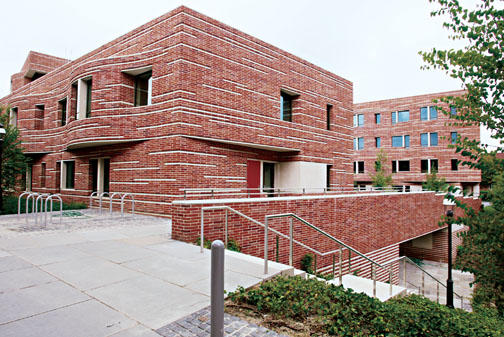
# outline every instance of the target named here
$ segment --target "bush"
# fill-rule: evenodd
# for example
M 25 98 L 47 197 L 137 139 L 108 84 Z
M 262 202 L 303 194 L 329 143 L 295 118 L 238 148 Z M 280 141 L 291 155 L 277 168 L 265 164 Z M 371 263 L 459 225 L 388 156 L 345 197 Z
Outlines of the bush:
M 227 249 L 231 251 L 241 252 L 241 247 L 238 242 L 234 239 L 228 239 L 228 245 Z M 205 239 L 204 242 L 204 248 L 211 249 L 212 241 L 208 239 Z M 198 246 L 200 246 L 201 242 L 201 238 L 199 236 L 194 243 Z
M 300 261 L 301 269 L 302 270 L 308 273 L 312 274 L 313 272 L 312 266 L 313 264 L 313 256 L 310 254 L 305 254 Z
M 303 323 L 311 335 L 327 334 L 341 336 L 487 336 L 504 336 L 504 322 L 495 314 L 470 313 L 459 309 L 450 309 L 417 295 L 412 295 L 383 302 L 360 293 L 313 279 L 306 280 L 300 277 L 287 277 L 281 276 L 248 290 L 241 288 L 230 294 L 230 300 L 236 304 L 251 307 L 260 314 L 272 316 L 276 323 L 292 320 Z

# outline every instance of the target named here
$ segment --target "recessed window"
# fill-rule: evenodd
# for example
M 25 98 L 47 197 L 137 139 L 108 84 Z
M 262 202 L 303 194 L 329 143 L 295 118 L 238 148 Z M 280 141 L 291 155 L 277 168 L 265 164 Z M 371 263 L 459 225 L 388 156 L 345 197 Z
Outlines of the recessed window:
M 280 106 L 281 120 L 285 121 L 292 122 L 293 108 L 293 101 L 299 96 L 297 95 L 293 95 L 288 93 L 284 91 L 281 91 L 280 104 Z
M 360 150 L 364 149 L 364 138 L 362 137 L 358 137 L 360 138 L 354 138 L 354 150 Z
M 375 116 L 375 124 L 381 124 L 381 113 L 376 113 Z
M 66 189 L 74 189 L 75 187 L 75 161 L 63 161 L 62 179 L 62 183 L 61 185 Z
M 457 115 L 457 111 L 456 107 L 452 106 L 450 108 L 450 114 L 453 115 Z
M 134 106 L 143 106 L 151 104 L 152 92 L 152 71 L 148 71 L 135 76 L 135 97 Z
M 435 133 L 421 133 L 421 146 L 424 147 L 437 146 L 438 144 L 438 134 L 437 132 Z
M 67 100 L 66 98 L 61 100 L 58 103 L 59 107 L 60 119 L 61 126 L 62 126 L 66 125 L 67 121 Z
M 16 107 L 12 107 L 14 108 L 10 108 L 9 115 L 9 124 L 12 126 L 17 127 L 18 113 L 18 108 Z
M 406 135 L 402 136 L 392 136 L 392 147 L 402 147 L 409 148 L 410 144 L 410 139 L 409 135 Z
M 421 162 L 421 173 L 430 173 L 437 172 L 438 170 L 438 160 L 436 159 L 422 159 Z
M 438 109 L 434 106 L 430 106 L 428 107 L 424 107 L 420 108 L 420 116 L 422 121 L 432 120 L 436 120 L 438 115 L 437 110 Z
M 35 106 L 35 129 L 40 130 L 42 130 L 44 127 L 45 110 L 45 106 L 42 104 L 38 104 L 36 105 Z
M 77 94 L 76 119 L 82 119 L 91 117 L 92 88 L 92 78 L 87 78 L 85 79 L 81 79 L 77 81 Z
M 326 109 L 326 129 L 329 130 L 331 129 L 331 117 L 333 106 L 329 104 L 327 104 Z
M 354 167 L 354 173 L 356 174 L 360 174 L 365 173 L 364 165 L 364 161 L 357 161 L 353 163 Z
M 451 159 L 451 170 L 454 171 L 458 171 L 458 164 L 460 162 L 456 159 Z
M 377 148 L 381 148 L 381 137 L 375 137 L 375 147 Z
M 331 173 L 332 165 L 327 165 L 326 170 L 326 188 L 328 192 L 330 190 L 331 182 Z
M 40 187 L 43 188 L 47 187 L 46 186 L 46 163 L 41 163 L 40 183 Z
M 397 161 L 392 161 L 392 173 L 403 172 L 409 172 L 410 170 L 410 161 L 408 160 L 395 160 Z
M 353 118 L 354 127 L 359 127 L 364 126 L 364 114 L 355 114 Z
M 404 110 L 402 111 L 392 112 L 392 124 L 395 124 L 399 122 L 405 122 L 409 121 L 409 110 Z
M 457 138 L 458 136 L 457 132 L 451 132 L 451 144 L 455 144 L 457 142 Z

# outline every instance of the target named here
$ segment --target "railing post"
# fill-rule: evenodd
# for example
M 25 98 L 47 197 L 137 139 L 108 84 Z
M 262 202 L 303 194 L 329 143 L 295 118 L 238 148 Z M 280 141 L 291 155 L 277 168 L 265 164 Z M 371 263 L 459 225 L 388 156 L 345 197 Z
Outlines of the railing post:
M 373 283 L 373 298 L 376 298 L 376 280 L 375 269 L 374 264 L 371 264 L 371 271 Z
M 224 337 L 224 259 L 225 255 L 224 250 L 224 244 L 219 240 L 215 240 L 211 246 L 211 337 Z
M 425 287 L 424 289 L 425 283 L 424 284 L 425 280 L 425 274 L 422 270 L 422 277 L 421 292 L 423 296 L 425 293 Z
M 437 302 L 439 305 L 439 282 L 436 282 L 437 286 Z
M 205 209 L 201 208 L 201 219 L 200 236 L 200 252 L 203 253 L 204 251 L 204 210 Z
M 403 275 L 404 281 L 403 279 L 404 288 L 407 288 L 407 283 L 406 274 L 407 262 L 405 258 L 403 261 Z
M 333 254 L 332 257 L 332 276 L 334 280 L 335 277 L 335 254 Z
M 340 244 L 339 251 L 339 277 L 340 285 L 342 285 L 342 271 L 343 273 L 342 268 L 342 247 Z
M 316 276 L 317 270 L 317 255 L 315 252 L 314 257 L 314 273 Z
M 289 266 L 292 266 L 293 264 L 293 221 L 292 217 L 290 217 L 290 221 L 289 236 L 290 239 L 289 244 Z
M 392 297 L 393 292 L 392 275 L 392 267 L 390 267 L 389 276 L 389 296 Z
M 349 274 L 351 274 L 351 251 L 349 248 L 348 253 L 348 266 Z
M 226 207 L 225 212 L 225 248 L 228 249 L 228 210 Z
M 264 240 L 264 274 L 268 274 L 268 219 L 266 216 L 265 221 Z
M 278 264 L 279 260 L 279 237 L 277 234 L 276 239 L 276 261 Z

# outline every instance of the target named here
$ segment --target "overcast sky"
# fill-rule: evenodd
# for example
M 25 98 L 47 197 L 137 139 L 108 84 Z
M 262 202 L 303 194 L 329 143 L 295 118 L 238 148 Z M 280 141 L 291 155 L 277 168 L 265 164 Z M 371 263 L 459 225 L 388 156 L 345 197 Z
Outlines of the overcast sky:
M 10 76 L 20 70 L 29 51 L 33 50 L 61 57 L 74 59 L 183 4 L 189 7 L 296 55 L 347 79 L 354 83 L 354 101 L 359 102 L 443 91 L 460 89 L 460 84 L 439 71 L 426 71 L 419 69 L 423 62 L 417 51 L 453 46 L 439 18 L 431 18 L 429 14 L 434 7 L 426 0 L 353 0 L 310 0 L 186 0 L 135 0 L 35 1 L 2 1 L 0 8 L 2 15 L 0 66 L 0 98 L 10 93 Z

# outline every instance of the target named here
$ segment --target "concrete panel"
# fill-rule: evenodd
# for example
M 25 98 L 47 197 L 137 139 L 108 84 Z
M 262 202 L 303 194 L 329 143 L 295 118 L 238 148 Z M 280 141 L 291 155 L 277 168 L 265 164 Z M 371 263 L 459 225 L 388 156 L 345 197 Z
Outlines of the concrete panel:
M 137 326 L 112 335 L 108 337 L 160 337 L 162 336 L 152 330 L 144 327 L 140 325 Z
M 39 269 L 34 267 L 35 268 L 30 268 L 22 269 L 0 273 L 0 292 L 5 292 L 33 286 L 51 282 L 56 280 L 54 277 Z
M 29 268 L 33 266 L 29 263 L 18 257 L 14 256 L 7 256 L 5 257 L 1 257 L 0 260 L 0 273 L 3 272 L 20 269 Z
M 54 263 L 85 258 L 90 256 L 82 252 L 69 246 L 51 246 L 53 247 L 36 248 L 32 248 L 12 251 L 15 255 L 20 257 L 26 260 L 35 265 L 41 265 Z

